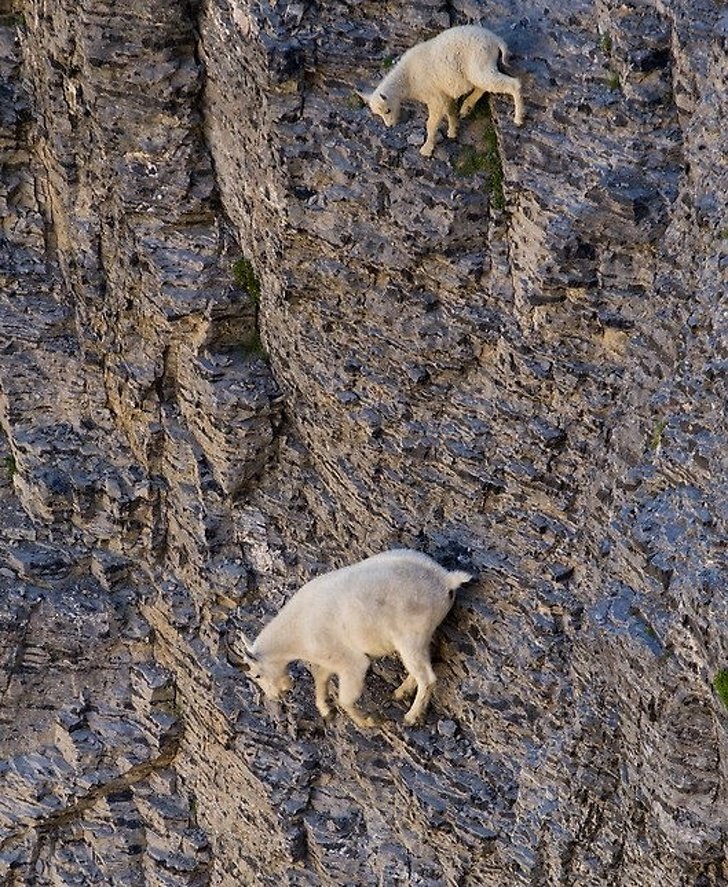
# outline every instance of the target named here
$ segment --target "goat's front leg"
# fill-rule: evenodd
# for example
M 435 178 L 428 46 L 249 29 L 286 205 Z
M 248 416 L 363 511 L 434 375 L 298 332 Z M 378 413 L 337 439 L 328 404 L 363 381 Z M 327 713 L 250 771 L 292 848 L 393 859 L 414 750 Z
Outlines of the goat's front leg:
M 449 99 L 447 102 L 446 111 L 446 115 L 448 123 L 448 127 L 447 134 L 448 138 L 453 139 L 457 137 L 459 121 L 456 112 L 456 106 L 453 100 Z
M 331 670 L 319 665 L 311 664 L 311 673 L 313 677 L 315 686 L 315 694 L 316 706 L 323 719 L 327 721 L 332 717 L 333 712 L 330 704 L 329 693 L 329 681 L 332 675 Z
M 431 157 L 434 150 L 438 127 L 440 122 L 445 115 L 445 107 L 442 102 L 437 102 L 436 104 L 428 105 L 428 115 L 426 127 L 427 131 L 427 138 L 420 150 L 422 156 Z
M 363 691 L 365 677 L 371 661 L 365 656 L 350 659 L 338 669 L 339 681 L 339 704 L 358 726 L 363 727 L 371 727 L 376 726 L 378 722 L 376 718 L 366 715 L 357 708 L 356 704 Z

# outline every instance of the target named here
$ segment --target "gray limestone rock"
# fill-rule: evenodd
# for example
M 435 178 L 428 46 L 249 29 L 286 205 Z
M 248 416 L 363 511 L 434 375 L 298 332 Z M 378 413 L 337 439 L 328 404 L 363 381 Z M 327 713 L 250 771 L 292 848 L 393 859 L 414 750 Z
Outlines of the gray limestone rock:
M 0 880 L 6 884 L 344 885 L 725 885 L 728 693 L 727 244 L 728 18 L 715 0 L 534 4 L 454 2 L 150 2 L 0 0 Z M 448 566 L 476 573 L 435 637 L 437 686 L 426 724 L 408 731 L 391 693 L 403 678 L 397 661 L 375 664 L 362 705 L 385 715 L 383 729 L 364 733 L 345 720 L 319 721 L 305 670 L 295 665 L 296 690 L 274 710 L 224 653 L 241 629 L 253 635 L 304 580 L 394 545 L 420 548 Z M 406 48 L 448 26 L 479 21 L 506 38 L 527 105 L 526 125 L 515 129 L 506 98 L 484 99 L 453 142 L 441 138 L 432 159 L 421 158 L 422 107 L 388 130 L 363 109 L 353 90 L 374 83 Z

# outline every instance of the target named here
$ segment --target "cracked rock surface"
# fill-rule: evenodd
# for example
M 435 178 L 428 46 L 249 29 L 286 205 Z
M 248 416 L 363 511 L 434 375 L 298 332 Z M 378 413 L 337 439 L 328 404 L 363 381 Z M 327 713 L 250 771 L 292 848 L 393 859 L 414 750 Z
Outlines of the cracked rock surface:
M 718 0 L 566 0 L 561 4 L 424 0 L 351 3 L 139 0 L 0 0 L 0 885 L 591 885 L 717 887 L 728 883 L 728 701 L 717 691 L 728 670 L 728 151 L 728 16 Z M 294 692 L 275 710 L 225 657 L 241 631 L 254 635 L 304 580 L 383 549 L 410 546 L 476 575 L 436 635 L 433 655 L 438 682 L 425 724 L 409 730 L 391 693 L 403 678 L 399 663 L 382 659 L 371 669 L 362 706 L 383 715 L 383 728 L 362 732 L 341 715 L 325 726 L 314 708 L 312 680 L 296 663 Z M 483 99 L 452 142 L 441 136 L 432 159 L 422 158 L 425 108 L 411 105 L 406 121 L 388 130 L 362 107 L 353 90 L 373 85 L 406 48 L 450 25 L 480 21 L 507 39 L 524 94 L 527 121 L 516 129 L 508 97 Z

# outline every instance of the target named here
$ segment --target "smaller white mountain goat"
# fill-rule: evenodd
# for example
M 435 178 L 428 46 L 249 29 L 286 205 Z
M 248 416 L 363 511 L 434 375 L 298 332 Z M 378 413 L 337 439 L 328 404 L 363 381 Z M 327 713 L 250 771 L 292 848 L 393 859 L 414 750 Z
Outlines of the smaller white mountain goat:
M 375 726 L 376 719 L 362 713 L 357 707 L 371 659 L 398 653 L 408 673 L 394 695 L 399 700 L 417 691 L 414 700 L 403 721 L 409 725 L 416 723 L 425 713 L 436 679 L 431 665 L 429 647 L 433 633 L 451 608 L 457 588 L 472 577 L 461 571 L 450 572 L 422 553 L 405 549 L 386 552 L 315 578 L 300 588 L 252 643 L 244 639 L 246 652 L 237 659 L 269 698 L 276 699 L 293 685 L 286 668 L 291 661 L 301 660 L 308 664 L 315 683 L 316 706 L 323 718 L 328 719 L 332 713 L 329 695 L 330 678 L 337 674 L 339 704 L 359 726 Z
M 401 102 L 406 99 L 414 99 L 428 105 L 427 139 L 420 150 L 428 158 L 434 151 L 437 129 L 442 119 L 447 118 L 449 139 L 457 136 L 458 120 L 456 114 L 455 99 L 469 93 L 460 109 L 459 117 L 465 117 L 485 92 L 512 95 L 515 105 L 514 118 L 516 125 L 522 125 L 524 112 L 520 81 L 498 70 L 499 55 L 507 62 L 509 49 L 503 40 L 485 28 L 473 24 L 449 28 L 431 39 L 416 45 L 407 51 L 388 73 L 372 93 L 358 93 L 374 114 L 381 116 L 387 126 L 395 125 L 399 119 Z

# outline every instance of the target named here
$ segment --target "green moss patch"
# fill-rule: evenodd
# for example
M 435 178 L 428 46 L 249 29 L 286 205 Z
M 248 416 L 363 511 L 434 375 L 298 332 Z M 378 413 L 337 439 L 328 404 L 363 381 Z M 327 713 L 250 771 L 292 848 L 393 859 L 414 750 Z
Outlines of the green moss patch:
M 606 78 L 606 84 L 607 88 L 613 91 L 617 91 L 621 90 L 621 83 L 620 79 L 619 74 L 614 71 L 608 71 Z
M 16 27 L 25 28 L 25 24 L 26 24 L 24 15 L 20 12 L 9 12 L 0 14 L 0 27 Z
M 248 359 L 258 358 L 268 361 L 268 355 L 259 333 L 256 329 L 241 342 L 240 346 L 243 356 Z
M 250 261 L 246 257 L 241 257 L 231 264 L 231 270 L 235 284 L 240 288 L 246 291 L 254 302 L 258 304 L 260 300 L 261 289 L 260 284 Z
M 496 129 L 490 116 L 487 112 L 483 119 L 484 125 L 483 132 L 483 145 L 481 149 L 469 145 L 464 147 L 455 160 L 453 165 L 456 174 L 465 177 L 484 172 L 487 176 L 491 206 L 498 211 L 505 209 L 505 197 L 503 187 L 504 176 L 502 163 L 498 145 Z
M 664 431 L 668 424 L 667 419 L 659 419 L 656 424 L 651 437 L 649 446 L 654 453 L 661 445 Z
M 728 669 L 723 669 L 714 676 L 713 683 L 714 690 L 726 709 L 728 710 Z
M 15 459 L 13 455 L 8 455 L 4 457 L 4 466 L 6 475 L 11 481 L 17 472 L 17 467 Z

